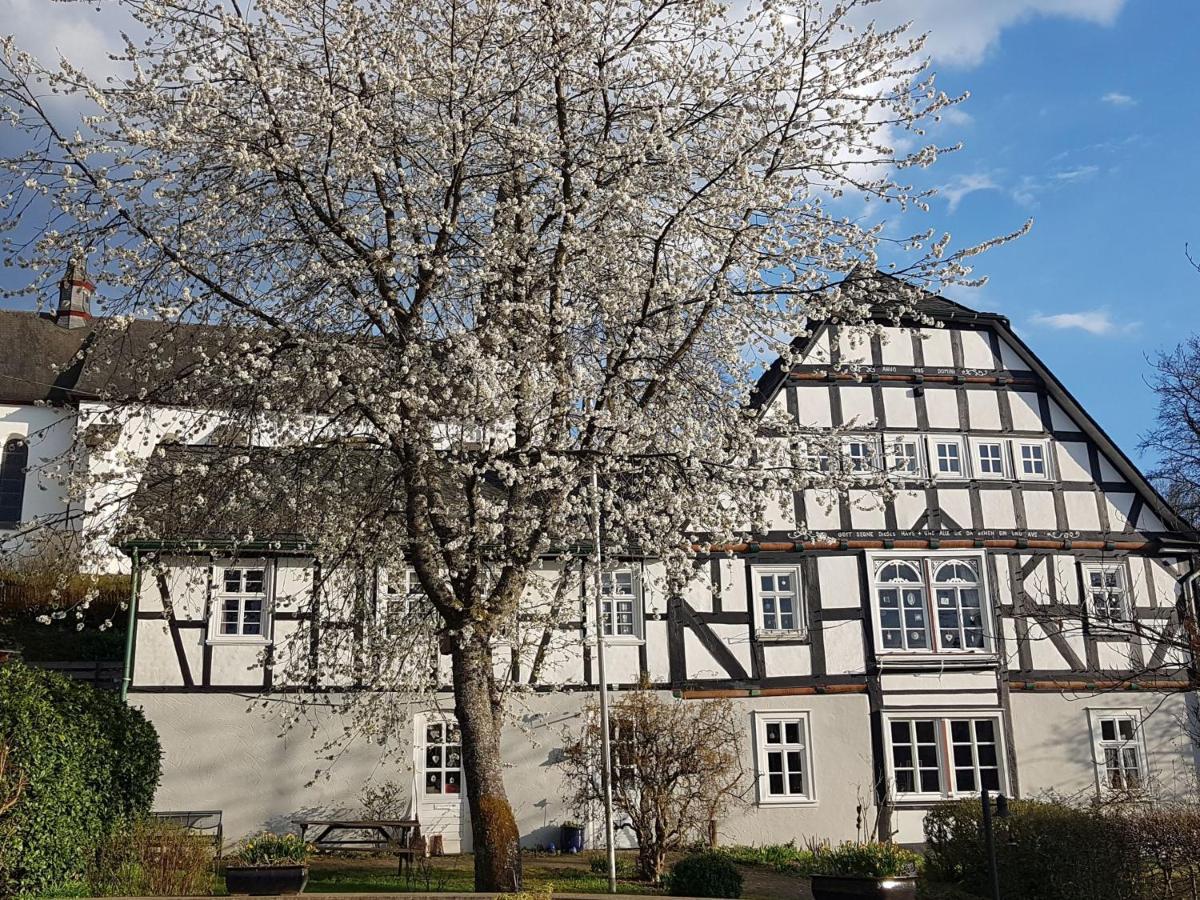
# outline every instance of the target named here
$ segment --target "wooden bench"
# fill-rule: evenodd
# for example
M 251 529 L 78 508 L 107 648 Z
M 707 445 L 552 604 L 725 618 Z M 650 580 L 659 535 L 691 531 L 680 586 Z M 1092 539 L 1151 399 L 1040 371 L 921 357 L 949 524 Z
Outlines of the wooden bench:
M 318 850 L 371 850 L 386 849 L 398 856 L 398 874 L 402 873 L 405 867 L 411 867 L 416 854 L 415 840 L 419 835 L 419 822 L 414 819 L 360 819 L 341 818 L 337 819 L 294 819 L 292 823 L 299 828 L 301 839 L 307 842 L 311 841 Z

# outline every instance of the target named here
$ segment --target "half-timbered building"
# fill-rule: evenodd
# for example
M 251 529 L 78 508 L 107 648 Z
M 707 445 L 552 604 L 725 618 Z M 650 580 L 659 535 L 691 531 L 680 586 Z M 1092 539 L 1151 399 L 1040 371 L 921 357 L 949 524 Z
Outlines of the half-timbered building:
M 888 486 L 823 496 L 818 489 L 796 493 L 761 538 L 697 560 L 697 576 L 683 592 L 669 592 L 652 558 L 609 559 L 599 624 L 585 582 L 571 589 L 578 615 L 565 626 L 565 639 L 535 665 L 514 652 L 510 677 L 527 688 L 505 742 L 508 783 L 525 843 L 553 841 L 557 823 L 582 812 L 566 808 L 555 753 L 565 730 L 578 728 L 585 695 L 597 686 L 593 652 L 598 630 L 605 643 L 608 680 L 617 691 L 645 682 L 684 701 L 730 697 L 745 727 L 745 765 L 754 782 L 753 803 L 718 825 L 724 839 L 742 842 L 853 837 L 862 819 L 906 842 L 921 840 L 921 818 L 931 804 L 989 788 L 1015 797 L 1039 795 L 1180 797 L 1195 792 L 1194 667 L 1188 648 L 1195 608 L 1196 536 L 1001 317 L 928 296 L 917 320 L 888 322 L 867 342 L 826 323 L 802 343 L 796 365 L 770 369 L 755 400 L 766 412 L 837 433 L 841 452 L 816 452 L 811 464 L 886 473 Z M 158 726 L 167 756 L 160 806 L 224 810 L 228 834 L 284 824 L 299 813 L 353 808 L 362 782 L 383 777 L 411 786 L 413 811 L 453 849 L 470 843 L 449 693 L 431 702 L 389 739 L 407 748 L 398 761 L 368 747 L 348 752 L 315 784 L 316 749 L 344 726 L 335 710 L 308 710 L 309 727 L 280 732 L 272 716 L 246 712 L 248 701 L 267 699 L 291 709 L 312 685 L 281 683 L 269 651 L 303 628 L 318 672 L 324 633 L 356 629 L 322 613 L 320 562 L 299 536 L 228 548 L 183 533 L 126 545 L 139 561 L 136 644 L 129 693 Z M 377 617 L 413 598 L 405 574 L 358 583 L 366 615 Z M 165 449 L 164 471 L 178 471 L 194 448 Z M 371 690 L 370 679 L 338 689 Z

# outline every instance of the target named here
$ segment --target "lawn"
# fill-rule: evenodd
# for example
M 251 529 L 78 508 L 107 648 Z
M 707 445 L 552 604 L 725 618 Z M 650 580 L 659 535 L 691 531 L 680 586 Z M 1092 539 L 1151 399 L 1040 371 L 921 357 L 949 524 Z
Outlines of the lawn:
M 463 855 L 432 858 L 414 865 L 411 873 L 397 875 L 395 858 L 358 858 L 316 857 L 310 862 L 310 878 L 306 893 L 369 892 L 403 891 L 420 892 L 470 892 L 474 890 L 472 856 Z M 592 872 L 590 866 L 591 855 L 554 855 L 527 853 L 523 859 L 524 888 L 532 892 L 540 892 L 552 886 L 557 893 L 607 893 L 607 880 L 605 875 Z M 659 889 L 638 881 L 621 881 L 618 888 L 623 893 L 662 893 Z

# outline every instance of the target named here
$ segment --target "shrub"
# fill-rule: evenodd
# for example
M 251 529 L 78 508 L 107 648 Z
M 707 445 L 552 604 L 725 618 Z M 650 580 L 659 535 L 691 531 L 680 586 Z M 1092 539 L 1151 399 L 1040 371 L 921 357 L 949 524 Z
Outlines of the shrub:
M 0 845 L 5 849 L 0 864 L 0 895 L 45 891 L 83 877 L 86 866 L 114 826 L 127 816 L 147 813 L 161 771 L 157 737 L 140 712 L 125 706 L 117 698 L 63 676 L 13 662 L 0 665 L 0 738 L 10 746 L 10 764 L 27 782 L 18 802 L 0 823 Z
M 675 864 L 670 873 L 668 883 L 670 894 L 676 896 L 727 898 L 741 897 L 742 877 L 734 865 L 726 855 L 716 851 L 693 854 L 685 857 Z
M 121 825 L 112 832 L 97 856 L 97 862 L 89 877 L 91 893 L 101 896 L 197 896 L 210 894 L 213 884 L 213 847 L 208 839 L 176 824 L 152 819 L 142 819 Z
M 921 860 L 920 855 L 893 843 L 865 842 L 845 842 L 835 848 L 825 848 L 815 854 L 813 873 L 879 878 L 917 875 Z
M 994 820 L 995 843 L 1000 880 L 1006 895 L 1036 900 L 1124 900 L 1138 897 L 1145 870 L 1128 819 L 1057 803 L 1036 801 L 1011 801 L 1009 817 Z M 980 801 L 972 799 L 939 804 L 925 816 L 926 870 L 937 878 L 961 882 L 967 889 L 986 894 L 990 876 L 982 836 L 982 814 Z
M 312 849 L 296 834 L 278 834 L 270 832 L 264 832 L 245 839 L 234 853 L 236 864 L 249 866 L 302 865 L 306 863 Z

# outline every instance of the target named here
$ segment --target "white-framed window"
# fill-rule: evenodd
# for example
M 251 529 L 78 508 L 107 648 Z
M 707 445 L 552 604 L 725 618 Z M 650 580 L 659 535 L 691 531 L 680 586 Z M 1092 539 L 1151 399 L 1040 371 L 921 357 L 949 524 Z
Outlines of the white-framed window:
M 847 438 L 843 442 L 843 452 L 845 460 L 846 470 L 850 473 L 867 473 L 879 471 L 880 467 L 878 448 L 876 440 L 873 436 Z
M 813 473 L 827 473 L 832 471 L 832 464 L 829 444 L 816 439 L 811 440 L 799 440 L 794 442 L 793 447 L 796 459 L 796 463 L 802 471 Z
M 755 733 L 756 755 L 756 779 L 758 786 L 758 800 L 759 804 L 811 805 L 816 803 L 815 783 L 812 768 L 811 737 L 808 711 L 757 711 L 753 714 Z
M 425 596 L 414 568 L 410 566 L 400 566 L 392 568 L 380 568 L 377 577 L 377 623 L 384 636 L 393 636 L 399 634 L 415 605 L 421 602 Z
M 1002 761 L 1004 752 L 1000 712 L 965 712 L 941 713 L 885 713 L 889 777 L 897 799 L 940 799 L 978 794 L 981 790 L 1004 791 L 1006 778 Z
M 986 624 L 989 609 L 983 576 L 982 557 L 977 555 L 906 555 L 899 557 L 876 555 L 868 558 L 872 568 L 876 613 L 877 653 L 881 655 L 900 653 L 955 653 L 986 652 L 991 648 Z
M 917 479 L 923 477 L 924 471 L 922 460 L 920 439 L 912 436 L 888 435 L 884 439 L 886 461 L 889 474 L 900 478 Z
M 268 609 L 268 566 L 264 563 L 247 563 L 216 568 L 214 575 L 214 594 L 209 639 L 218 642 L 267 642 L 269 632 Z
M 423 746 L 424 792 L 428 796 L 460 795 L 462 791 L 462 753 L 460 729 L 456 721 L 449 720 L 431 720 L 426 722 Z
M 1082 571 L 1088 612 L 1091 622 L 1098 625 L 1115 625 L 1128 622 L 1132 619 L 1127 576 L 1124 564 L 1119 562 L 1082 563 Z
M 929 457 L 931 474 L 934 478 L 953 479 L 967 478 L 968 472 L 963 440 L 958 436 L 929 436 Z
M 1141 714 L 1139 710 L 1088 709 L 1093 741 L 1093 753 L 1098 785 L 1102 794 L 1139 792 L 1145 788 L 1148 778 L 1141 724 Z
M 1018 478 L 1022 480 L 1044 480 L 1050 478 L 1049 457 L 1047 443 L 1043 441 L 1013 441 L 1013 451 L 1015 470 Z
M 801 636 L 806 633 L 807 625 L 803 603 L 799 566 L 752 566 L 752 575 L 757 633 L 760 637 L 788 637 Z
M 642 594 L 639 573 L 630 567 L 603 572 L 601 579 L 602 633 L 608 638 L 615 639 L 639 640 L 642 635 Z
M 973 439 L 975 472 L 976 478 L 993 479 L 1002 479 L 1008 477 L 1007 445 L 1003 441 L 980 439 Z

